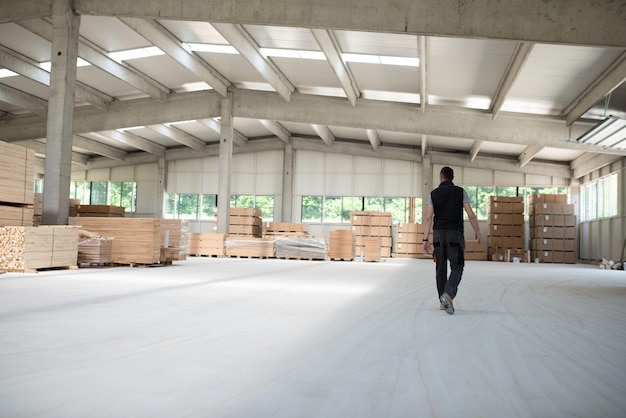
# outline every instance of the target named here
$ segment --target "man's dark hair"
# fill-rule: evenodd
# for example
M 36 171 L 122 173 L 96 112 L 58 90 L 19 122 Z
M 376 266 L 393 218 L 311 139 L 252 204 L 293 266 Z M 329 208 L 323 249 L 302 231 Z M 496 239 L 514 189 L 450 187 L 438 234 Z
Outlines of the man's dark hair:
M 452 168 L 445 166 L 447 167 L 443 167 L 440 172 L 443 178 L 448 181 L 452 181 L 454 178 L 454 172 Z

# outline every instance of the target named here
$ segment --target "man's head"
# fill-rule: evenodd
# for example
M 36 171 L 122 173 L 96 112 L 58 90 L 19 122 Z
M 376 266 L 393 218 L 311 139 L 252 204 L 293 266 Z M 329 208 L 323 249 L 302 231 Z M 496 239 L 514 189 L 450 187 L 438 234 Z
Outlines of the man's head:
M 446 166 L 441 169 L 440 174 L 441 179 L 447 181 L 452 181 L 454 178 L 454 172 L 452 168 Z

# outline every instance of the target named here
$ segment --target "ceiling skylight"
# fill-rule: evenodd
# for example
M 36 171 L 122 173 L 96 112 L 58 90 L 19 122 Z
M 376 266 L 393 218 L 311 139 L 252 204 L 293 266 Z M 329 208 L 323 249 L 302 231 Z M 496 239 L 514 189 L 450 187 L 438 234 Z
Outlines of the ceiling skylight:
M 318 60 L 326 60 L 326 57 L 324 53 L 320 51 L 315 51 L 297 50 L 287 49 L 265 48 L 260 48 L 260 52 L 265 56 L 269 56 L 291 58 L 309 59 Z
M 345 62 L 352 62 L 376 64 L 406 66 L 419 67 L 419 59 L 410 57 L 386 56 L 373 55 L 359 54 L 343 53 L 342 57 Z
M 18 76 L 18 73 L 16 73 L 10 70 L 6 69 L 0 69 L 0 78 L 5 78 L 9 77 Z
M 80 67 L 90 66 L 91 64 L 83 59 L 79 57 L 77 59 L 77 68 Z M 51 72 L 51 62 L 49 61 L 47 62 L 43 62 L 39 64 L 40 67 L 48 72 Z
M 164 55 L 164 52 L 157 47 L 153 47 L 143 48 L 134 49 L 114 52 L 108 54 L 110 58 L 120 62 L 127 60 L 139 58 L 143 58 L 153 56 Z
M 184 46 L 191 51 L 204 52 L 220 53 L 227 54 L 239 54 L 239 52 L 233 47 L 229 45 L 208 44 L 196 43 L 185 43 Z

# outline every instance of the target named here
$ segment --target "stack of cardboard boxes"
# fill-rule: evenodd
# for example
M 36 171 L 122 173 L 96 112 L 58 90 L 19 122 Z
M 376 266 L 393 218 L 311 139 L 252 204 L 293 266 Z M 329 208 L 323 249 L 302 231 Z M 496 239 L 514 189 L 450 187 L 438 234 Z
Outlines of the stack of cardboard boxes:
M 371 237 L 375 237 L 380 238 L 380 257 L 390 257 L 392 244 L 391 233 L 391 226 L 392 222 L 391 213 L 387 212 L 373 212 L 353 211 L 351 214 L 351 226 L 352 230 L 355 235 L 355 240 L 356 254 L 359 256 L 363 255 L 365 248 L 364 238 Z
M 525 232 L 523 197 L 490 196 L 487 209 L 489 225 L 489 247 L 491 259 L 495 261 L 504 261 L 511 252 L 523 252 L 526 247 L 524 236 Z
M 529 203 L 530 230 L 531 236 L 530 245 L 532 258 L 540 262 L 551 263 L 576 263 L 577 258 L 576 253 L 577 246 L 576 233 L 576 217 L 574 213 L 574 204 L 567 204 L 567 195 L 542 194 L 544 195 L 531 195 Z
M 423 247 L 424 228 L 422 224 L 416 223 L 399 223 L 396 225 L 395 238 L 395 250 L 391 257 L 406 258 L 417 258 L 425 254 Z
M 352 261 L 355 256 L 355 236 L 351 230 L 335 230 L 331 231 L 330 230 L 328 252 L 328 257 L 332 260 L 336 260 L 336 259 L 348 261 Z

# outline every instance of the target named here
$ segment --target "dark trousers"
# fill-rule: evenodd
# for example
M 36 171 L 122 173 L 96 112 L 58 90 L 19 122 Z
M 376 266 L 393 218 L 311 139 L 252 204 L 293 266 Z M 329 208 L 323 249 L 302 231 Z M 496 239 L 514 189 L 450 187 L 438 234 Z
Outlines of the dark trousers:
M 465 242 L 463 232 L 452 230 L 433 230 L 433 244 L 434 248 L 433 253 L 436 263 L 436 280 L 439 298 L 443 293 L 447 293 L 452 299 L 456 296 L 459 284 L 461 280 L 464 267 L 464 254 Z M 447 272 L 448 266 L 449 261 L 451 271 L 449 278 Z

